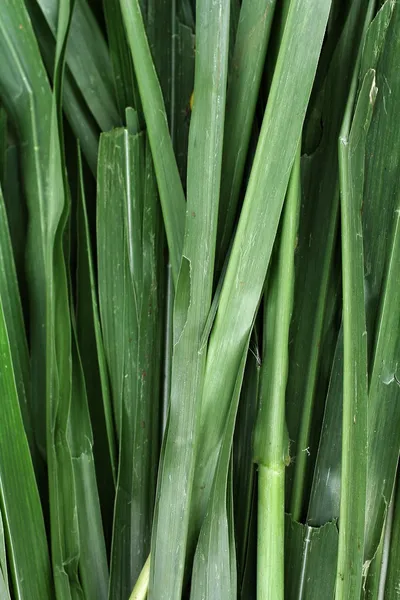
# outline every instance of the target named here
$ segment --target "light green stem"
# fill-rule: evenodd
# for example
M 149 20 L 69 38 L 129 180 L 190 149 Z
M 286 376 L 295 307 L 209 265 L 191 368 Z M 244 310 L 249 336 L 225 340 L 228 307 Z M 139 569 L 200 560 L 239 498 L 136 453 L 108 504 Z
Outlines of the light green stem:
M 258 528 L 257 589 L 257 600 L 284 600 L 284 503 L 285 467 L 288 460 L 288 443 L 285 420 L 285 395 L 287 382 L 289 331 L 293 301 L 294 257 L 301 194 L 300 183 L 300 142 L 299 144 L 290 180 L 283 217 L 279 251 L 274 258 L 269 274 L 264 303 L 264 325 L 263 362 L 261 373 L 261 397 L 254 438 L 255 459 L 259 464 Z
M 258 522 L 257 545 L 257 600 L 283 600 L 284 596 L 284 497 L 285 467 L 280 465 L 275 468 L 259 465 L 258 496 Z
M 130 596 L 129 600 L 145 600 L 147 596 L 148 588 L 149 584 L 150 562 L 151 555 L 149 555 L 139 576 Z

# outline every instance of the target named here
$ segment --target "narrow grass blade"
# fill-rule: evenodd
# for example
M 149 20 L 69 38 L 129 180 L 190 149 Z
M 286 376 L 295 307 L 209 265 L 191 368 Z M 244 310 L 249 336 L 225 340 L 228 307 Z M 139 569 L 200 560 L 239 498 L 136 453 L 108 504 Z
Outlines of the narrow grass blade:
M 9 584 L 8 573 L 7 560 L 5 540 L 5 535 L 3 523 L 3 519 L 0 510 L 0 566 L 1 574 L 0 593 L 0 597 L 4 598 L 9 600 L 10 596 Z
M 149 583 L 150 563 L 150 554 L 138 578 L 134 588 L 128 600 L 145 600 L 147 596 L 148 587 Z
M 201 522 L 207 501 L 236 374 L 245 341 L 251 328 L 261 295 L 291 170 L 299 140 L 304 117 L 316 69 L 330 7 L 330 1 L 303 2 L 295 0 L 291 4 L 284 36 L 250 178 L 221 293 L 219 306 L 209 345 L 201 414 L 201 428 L 196 463 L 196 482 L 193 502 L 194 522 Z
M 228 499 L 231 492 L 228 473 L 232 466 L 230 458 L 237 411 L 246 362 L 249 340 L 248 341 L 239 368 L 219 456 L 216 468 L 208 505 L 198 542 L 194 559 L 190 600 L 234 600 L 237 596 L 236 556 L 233 526 L 233 514 L 229 509 L 233 509 Z
M 12 248 L 2 190 L 0 185 L 0 296 L 2 303 L 4 316 L 7 328 L 13 364 L 14 373 L 22 417 L 34 465 L 39 466 L 39 458 L 34 436 L 33 425 L 31 411 L 31 399 L 30 360 L 23 316 L 14 261 Z
M 179 21 L 178 20 L 177 27 L 176 57 L 175 94 L 175 113 L 172 124 L 173 128 L 172 133 L 174 141 L 174 148 L 177 162 L 182 184 L 186 190 L 187 157 L 189 130 L 191 111 L 190 101 L 193 90 L 194 84 L 195 41 L 195 37 L 192 29 Z
M 244 0 L 241 5 L 228 88 L 222 176 L 221 183 L 221 196 L 219 214 L 217 259 L 221 269 L 232 236 L 251 132 L 259 89 L 275 7 L 276 0 Z
M 121 119 L 124 119 L 126 107 L 130 107 L 138 109 L 138 101 L 140 102 L 136 85 L 132 61 L 130 54 L 122 17 L 121 8 L 119 0 L 103 0 L 104 14 L 107 27 L 108 40 L 110 51 L 110 55 L 113 69 L 114 85 L 119 112 Z
M 296 261 L 294 309 L 291 330 L 291 346 L 287 398 L 287 421 L 293 461 L 287 470 L 286 487 L 286 506 L 295 521 L 305 517 L 309 492 L 305 487 L 308 466 L 308 452 L 315 453 L 317 448 L 310 447 L 310 430 L 316 402 L 324 402 L 326 396 L 316 397 L 316 391 L 320 362 L 324 317 L 331 301 L 328 295 L 328 285 L 331 274 L 337 228 L 339 204 L 337 142 L 347 100 L 349 87 L 366 18 L 367 4 L 364 0 L 356 0 L 351 6 L 338 39 L 334 37 L 334 50 L 327 46 L 321 56 L 320 69 L 323 74 L 317 73 L 317 98 L 313 99 L 309 110 L 316 115 L 309 115 L 303 135 L 305 150 L 309 156 L 304 156 L 302 162 L 304 204 L 301 210 Z
M 336 523 L 332 522 L 326 524 L 320 528 L 315 528 L 293 521 L 290 516 L 286 514 L 285 527 L 285 546 L 288 550 L 285 554 L 285 600 L 319 600 L 323 598 L 327 600 L 334 600 L 335 594 L 335 584 L 337 557 L 338 535 Z
M 378 590 L 381 594 L 377 600 L 381 600 L 382 596 L 386 600 L 397 600 L 400 590 L 400 480 L 398 477 L 394 495 L 393 520 L 391 525 L 390 538 L 390 544 L 387 550 L 386 560 L 388 561 L 387 570 L 386 581 L 381 581 L 384 586 L 384 590 Z
M 76 321 L 77 335 L 85 377 L 89 407 L 94 439 L 94 455 L 106 542 L 111 542 L 112 518 L 114 499 L 113 488 L 115 488 L 117 473 L 117 460 L 115 434 L 107 367 L 105 358 L 102 334 L 100 326 L 96 284 L 94 271 L 89 226 L 85 195 L 81 157 L 78 151 L 79 188 L 78 193 L 78 227 L 77 294 L 77 308 Z
M 71 27 L 66 56 L 66 61 L 76 83 L 97 123 L 101 130 L 106 131 L 120 123 L 111 76 L 111 65 L 106 44 L 100 29 L 88 5 L 86 0 L 76 0 L 73 12 Z M 39 5 L 42 12 L 55 39 L 56 38 L 58 25 L 58 2 L 54 0 L 28 0 L 28 9 L 33 1 Z
M 365 577 L 364 578 L 361 598 L 368 600 L 382 600 L 382 595 L 385 585 L 388 563 L 390 543 L 391 533 L 393 522 L 393 507 L 394 499 L 393 496 L 385 516 L 385 520 L 381 535 L 380 541 L 373 559 L 364 566 Z
M 23 3 L 17 0 L 11 0 L 4 5 L 0 14 L 0 40 L 1 54 L 4 58 L 4 64 L 0 72 L 0 93 L 10 116 L 17 126 L 22 152 L 22 170 L 24 177 L 30 222 L 27 238 L 28 274 L 31 309 L 30 327 L 31 331 L 32 375 L 32 405 L 35 435 L 39 447 L 44 453 L 45 441 L 45 424 L 43 419 L 45 400 L 45 382 L 44 369 L 45 333 L 42 326 L 45 316 L 45 303 L 43 299 L 44 273 L 44 231 L 47 221 L 44 209 L 46 202 L 45 195 L 46 181 L 45 166 L 49 161 L 49 142 L 48 138 L 49 116 L 51 112 L 51 94 L 45 70 L 41 61 L 39 51 Z M 41 161 L 37 160 L 40 152 Z M 34 151 L 37 146 L 40 151 Z
M 2 519 L 6 535 L 8 561 L 12 578 L 13 596 L 18 600 L 49 600 L 53 598 L 52 578 L 44 523 L 41 506 L 28 444 L 22 421 L 13 369 L 12 360 L 1 298 L 0 300 L 0 396 L 2 400 L 2 411 L 0 441 L 0 499 Z
M 351 92 L 339 141 L 339 159 L 343 285 L 343 335 L 344 347 L 342 455 L 338 561 L 335 599 L 340 600 L 359 596 L 361 592 L 364 538 L 367 464 L 367 349 L 364 289 L 364 260 L 361 211 L 363 199 L 366 139 L 377 92 L 375 74 L 371 68 L 366 74 L 361 87 L 352 123 L 351 119 L 357 83 L 357 79 Z
M 100 146 L 97 225 L 100 301 L 101 318 L 119 441 L 119 465 L 115 504 L 111 561 L 110 597 L 127 599 L 149 553 L 159 447 L 160 374 L 161 370 L 160 352 L 161 334 L 158 285 L 160 250 L 158 246 L 160 222 L 156 185 L 149 147 L 144 134 L 132 135 L 123 129 L 102 135 Z
M 46 410 L 47 456 L 49 480 L 50 518 L 53 569 L 57 598 L 83 598 L 83 592 L 78 572 L 80 551 L 79 520 L 73 458 L 69 434 L 71 402 L 74 391 L 76 370 L 72 368 L 74 345 L 71 329 L 68 278 L 64 253 L 66 227 L 69 216 L 69 193 L 64 165 L 61 99 L 66 45 L 70 23 L 72 6 L 68 0 L 62 0 L 59 7 L 54 75 L 54 86 L 50 117 L 49 142 L 49 160 L 46 166 L 49 184 L 48 193 L 48 223 L 44 232 L 46 292 Z
M 65 70 L 63 93 L 63 108 L 74 133 L 79 140 L 86 158 L 94 175 L 96 172 L 97 152 L 99 132 L 99 128 L 84 99 L 70 71 L 67 66 Z M 36 0 L 32 0 L 27 3 L 33 28 L 38 42 L 42 57 L 48 73 L 53 73 L 54 69 L 54 65 L 55 43 L 53 35 L 43 14 Z
M 199 0 L 197 7 L 195 97 L 190 130 L 188 161 L 188 203 L 185 242 L 174 307 L 174 343 L 172 365 L 170 408 L 159 472 L 156 509 L 152 540 L 152 554 L 149 599 L 180 599 L 183 582 L 191 497 L 205 362 L 205 347 L 201 345 L 203 331 L 211 304 L 221 167 L 228 56 L 229 4 L 220 0 Z M 187 553 L 191 557 L 196 539 L 191 537 Z M 178 488 L 181 492 L 179 498 L 175 495 Z M 206 137 L 204 131 L 210 132 Z
M 185 199 L 174 154 L 172 143 L 169 133 L 167 117 L 161 90 L 150 51 L 142 16 L 139 1 L 120 0 L 123 17 L 133 61 L 144 112 L 148 134 L 152 152 L 162 208 L 174 281 L 176 282 L 178 274 L 182 253 L 184 233 Z
M 76 339 L 75 325 L 73 323 L 72 354 L 72 365 L 73 375 L 72 382 L 71 405 L 68 426 L 68 442 L 72 458 L 76 495 L 76 508 L 78 519 L 80 547 L 79 562 L 79 577 L 82 584 L 82 589 L 86 598 L 95 598 L 99 600 L 106 600 L 108 596 L 108 583 L 109 577 L 106 551 L 92 448 L 93 444 L 93 437 L 90 420 L 84 377 Z
M 176 87 L 176 50 L 177 42 L 176 38 L 177 30 L 177 0 L 147 0 L 147 6 L 146 15 L 144 18 L 147 34 L 157 76 L 161 89 L 168 121 L 172 136 L 175 128 L 173 122 Z
M 399 132 L 392 124 L 400 92 L 400 78 L 395 66 L 395 56 L 399 49 L 398 29 L 400 24 L 400 7 L 394 2 L 387 2 L 382 9 L 393 13 L 387 30 L 385 44 L 377 69 L 378 96 L 368 139 L 370 151 L 367 159 L 365 193 L 363 213 L 366 274 L 365 279 L 368 334 L 371 338 L 368 419 L 368 466 L 365 543 L 365 560 L 371 560 L 379 543 L 387 506 L 390 501 L 394 483 L 399 453 L 400 391 L 398 370 L 399 344 L 399 286 L 398 282 L 399 240 L 399 197 L 397 183 L 400 166 L 400 151 Z M 388 236 L 382 236 L 382 231 L 389 232 Z M 390 95 L 387 87 L 389 81 Z
M 23 193 L 21 177 L 21 153 L 14 139 L 7 149 L 5 159 L 5 173 L 4 180 L 2 184 L 3 188 L 4 202 L 6 207 L 7 217 L 12 245 L 15 266 L 20 290 L 21 300 L 24 312 L 26 309 L 26 283 L 25 258 L 27 231 L 27 213 L 26 200 Z
M 276 255 L 272 260 L 264 296 L 263 362 L 261 370 L 260 400 L 254 435 L 254 457 L 258 467 L 258 538 L 257 561 L 257 598 L 261 600 L 274 599 L 279 600 L 284 598 L 284 496 L 285 468 L 289 458 L 289 446 L 285 418 L 285 398 L 288 368 L 289 342 L 289 331 L 292 309 L 294 281 L 294 259 L 301 194 L 300 171 L 300 143 L 292 171 L 282 218 L 282 227 Z

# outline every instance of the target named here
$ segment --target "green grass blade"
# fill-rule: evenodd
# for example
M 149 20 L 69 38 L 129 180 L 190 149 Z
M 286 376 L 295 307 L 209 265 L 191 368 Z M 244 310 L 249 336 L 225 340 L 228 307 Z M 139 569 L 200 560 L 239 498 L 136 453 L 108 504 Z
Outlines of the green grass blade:
M 385 600 L 395 600 L 398 598 L 400 587 L 400 482 L 398 477 L 393 500 L 394 504 L 393 509 L 393 519 L 390 534 L 390 544 L 387 550 L 388 554 L 386 558 L 388 558 L 386 581 L 381 582 L 384 586 L 384 596 Z M 380 600 L 382 596 L 379 597 Z
M 190 100 L 194 85 L 195 36 L 192 29 L 178 21 L 177 28 L 176 58 L 175 93 L 175 114 L 173 120 L 174 129 L 172 133 L 174 138 L 174 148 L 179 171 L 182 183 L 186 190 L 187 160 L 187 156 L 190 120 L 191 111 L 190 106 Z
M 7 561 L 6 548 L 5 535 L 2 516 L 0 510 L 0 566 L 1 574 L 0 593 L 0 597 L 3 597 L 9 600 L 10 596 Z
M 13 366 L 21 412 L 33 462 L 37 467 L 39 458 L 35 441 L 31 414 L 30 361 L 17 278 L 13 256 L 13 251 L 8 227 L 7 216 L 1 186 L 0 187 L 0 293 L 13 362 Z
M 43 299 L 44 271 L 44 230 L 46 226 L 45 200 L 46 178 L 45 167 L 49 160 L 49 142 L 48 138 L 49 116 L 51 112 L 51 94 L 47 78 L 33 33 L 23 3 L 17 0 L 5 4 L 0 15 L 0 37 L 1 53 L 6 62 L 0 72 L 0 93 L 10 116 L 17 125 L 22 152 L 22 166 L 30 220 L 30 226 L 27 239 L 29 293 L 32 308 L 30 328 L 31 332 L 32 374 L 32 403 L 34 426 L 37 443 L 44 453 L 45 443 L 45 424 L 43 419 L 45 399 L 44 355 L 45 343 L 45 333 L 41 325 L 45 318 L 45 303 Z M 22 37 L 20 25 L 24 33 Z
M 139 99 L 134 76 L 133 66 L 130 54 L 122 17 L 121 8 L 119 0 L 103 0 L 105 21 L 106 21 L 110 54 L 113 70 L 114 85 L 120 116 L 124 121 L 125 109 L 128 107 L 139 109 L 138 104 Z
M 147 34 L 157 76 L 161 88 L 168 120 L 171 132 L 175 129 L 173 121 L 173 117 L 175 112 L 176 72 L 176 45 L 177 21 L 176 10 L 177 0 L 147 0 L 147 8 L 145 20 Z
M 222 154 L 222 141 L 224 122 L 228 53 L 229 6 L 223 1 L 199 0 L 197 8 L 195 98 L 190 130 L 188 161 L 188 208 L 183 259 L 176 291 L 174 313 L 174 338 L 169 419 L 165 436 L 160 468 L 155 519 L 152 540 L 152 554 L 149 598 L 180 599 L 183 581 L 191 495 L 194 468 L 197 427 L 201 401 L 205 360 L 205 349 L 202 345 L 202 335 L 211 303 Z M 188 554 L 192 555 L 196 539 L 190 539 Z M 174 503 L 174 517 L 171 528 L 171 507 Z M 178 500 L 176 496 L 177 488 L 182 491 Z M 170 476 L 171 468 L 175 476 Z M 203 136 L 205 130 L 210 134 Z
M 232 236 L 239 197 L 253 122 L 259 89 L 275 7 L 276 0 L 244 0 L 241 7 L 229 80 L 227 100 L 226 121 L 221 188 L 221 196 L 219 212 L 218 247 L 218 261 L 221 269 Z
M 167 116 L 160 86 L 152 59 L 138 0 L 131 2 L 127 0 L 120 0 L 123 17 L 133 61 L 144 112 L 148 134 L 152 152 L 163 214 L 174 281 L 176 282 L 178 274 L 182 253 L 184 233 L 185 199 L 174 154 L 172 143 L 169 133 Z
M 73 12 L 71 27 L 66 56 L 66 61 L 76 83 L 97 123 L 101 130 L 106 131 L 120 123 L 111 76 L 111 65 L 106 44 L 100 29 L 88 5 L 86 0 L 76 0 Z M 56 38 L 58 23 L 58 2 L 54 0 L 35 0 L 39 6 L 55 39 Z
M 108 596 L 108 583 L 109 577 L 106 551 L 97 486 L 92 448 L 93 444 L 93 437 L 90 420 L 84 377 L 76 339 L 75 325 L 73 323 L 72 354 L 72 372 L 73 370 L 71 401 L 68 428 L 68 442 L 72 458 L 76 495 L 76 507 L 78 519 L 80 547 L 79 562 L 79 576 L 85 597 L 106 600 Z
M 207 501 L 222 433 L 228 409 L 237 370 L 244 344 L 252 324 L 262 291 L 291 170 L 299 140 L 323 39 L 330 6 L 329 0 L 310 2 L 305 6 L 303 2 L 295 0 L 291 5 L 284 36 L 250 178 L 221 293 L 219 307 L 210 340 L 202 404 L 201 428 L 196 468 L 195 507 L 195 519 L 201 520 Z
M 102 135 L 100 147 L 97 225 L 101 318 L 119 441 L 119 465 L 114 517 L 111 563 L 110 597 L 124 599 L 128 597 L 146 559 L 149 550 L 156 481 L 156 472 L 159 448 L 158 435 L 159 420 L 160 346 L 159 291 L 157 283 L 159 254 L 158 244 L 160 221 L 156 184 L 149 148 L 144 134 L 132 135 L 125 129 Z
M 80 550 L 79 521 L 73 459 L 69 442 L 71 399 L 75 385 L 73 378 L 76 372 L 72 368 L 73 345 L 70 316 L 68 278 L 64 254 L 66 225 L 69 217 L 69 192 L 64 167 L 62 119 L 61 106 L 63 76 L 66 45 L 70 23 L 72 6 L 68 0 L 63 0 L 59 7 L 52 104 L 50 116 L 49 145 L 49 160 L 46 166 L 49 183 L 48 194 L 48 222 L 44 234 L 45 251 L 46 301 L 46 401 L 47 455 L 49 483 L 51 539 L 53 568 L 57 598 L 81 599 L 83 595 L 78 571 Z
M 336 523 L 330 522 L 319 528 L 315 528 L 293 521 L 290 516 L 286 514 L 285 527 L 285 546 L 287 550 L 285 554 L 285 600 L 319 600 L 323 598 L 327 600 L 334 600 L 337 556 L 338 534 Z
M 146 600 L 149 582 L 150 566 L 150 559 L 151 557 L 150 554 L 140 574 L 129 598 L 129 600 Z
M 2 303 L 0 298 L 0 396 L 2 400 L 2 411 L 0 441 L 0 504 L 6 539 L 8 560 L 10 567 L 14 596 L 18 600 L 49 600 L 53 598 L 52 578 L 43 516 L 28 444 L 22 421 L 13 369 L 11 353 L 6 327 Z
M 27 210 L 25 198 L 23 194 L 21 176 L 21 166 L 20 162 L 21 156 L 20 150 L 15 142 L 7 147 L 6 158 L 6 170 L 3 187 L 3 192 L 13 251 L 15 266 L 20 289 L 21 300 L 24 310 L 26 309 L 26 285 L 25 256 L 27 232 Z
M 201 529 L 194 559 L 190 600 L 235 600 L 237 595 L 236 556 L 233 528 L 233 516 L 229 510 L 233 508 L 229 501 L 230 488 L 228 472 L 231 466 L 231 449 L 240 394 L 246 363 L 249 339 L 248 341 L 239 368 L 221 447 L 207 509 L 203 524 Z
M 343 333 L 344 351 L 342 457 L 338 560 L 335 599 L 340 600 L 359 596 L 361 592 L 364 539 L 367 462 L 367 349 L 364 289 L 364 263 L 361 210 L 363 201 L 363 193 L 366 139 L 377 92 L 374 70 L 370 70 L 366 74 L 361 87 L 352 123 L 351 119 L 357 83 L 356 79 L 349 97 L 349 102 L 339 140 L 339 159 L 343 281 Z
M 65 71 L 63 91 L 64 91 L 63 106 L 66 115 L 76 136 L 80 141 L 83 151 L 93 173 L 96 174 L 97 153 L 99 132 L 99 128 L 84 99 L 70 71 L 67 67 Z M 50 29 L 42 12 L 36 0 L 28 4 L 29 13 L 35 33 L 46 68 L 49 73 L 53 73 L 54 67 L 55 41 Z
M 257 597 L 261 600 L 284 599 L 284 496 L 285 468 L 289 458 L 289 446 L 285 418 L 285 397 L 287 381 L 289 350 L 289 330 L 292 310 L 294 281 L 294 259 L 301 195 L 300 168 L 300 142 L 292 171 L 282 218 L 282 227 L 277 254 L 272 261 L 268 277 L 264 299 L 264 320 L 263 363 L 261 369 L 260 401 L 254 435 L 254 452 L 255 460 L 258 464 L 258 542 L 257 565 Z
M 398 384 L 399 324 L 398 272 L 396 268 L 399 258 L 399 196 L 396 182 L 400 168 L 399 133 L 393 126 L 393 117 L 400 93 L 400 78 L 395 66 L 395 56 L 399 48 L 398 30 L 400 22 L 400 11 L 397 3 L 387 2 L 382 9 L 392 14 L 386 37 L 385 45 L 377 69 L 378 96 L 368 139 L 370 150 L 367 162 L 364 207 L 363 212 L 366 273 L 365 280 L 368 335 L 371 339 L 368 418 L 368 465 L 365 544 L 365 560 L 371 560 L 379 543 L 387 506 L 390 500 L 394 483 L 399 451 L 400 406 L 399 401 L 400 388 Z M 389 232 L 388 236 L 381 236 L 382 231 Z M 388 93 L 387 82 L 389 82 L 391 93 Z
M 100 325 L 97 295 L 97 285 L 95 280 L 89 226 L 85 195 L 81 157 L 78 151 L 78 166 L 79 178 L 78 187 L 78 226 L 77 291 L 77 304 L 76 323 L 78 343 L 80 349 L 85 377 L 89 407 L 94 439 L 94 456 L 104 528 L 107 545 L 111 542 L 112 518 L 114 502 L 114 491 L 117 475 L 117 462 L 115 433 L 107 367 L 104 352 L 103 340 Z
M 393 521 L 393 510 L 394 498 L 392 498 L 386 515 L 384 525 L 381 534 L 381 538 L 378 547 L 372 560 L 364 566 L 364 571 L 365 575 L 363 583 L 362 598 L 370 600 L 381 600 L 380 594 L 380 590 L 384 588 L 387 572 L 390 540 Z

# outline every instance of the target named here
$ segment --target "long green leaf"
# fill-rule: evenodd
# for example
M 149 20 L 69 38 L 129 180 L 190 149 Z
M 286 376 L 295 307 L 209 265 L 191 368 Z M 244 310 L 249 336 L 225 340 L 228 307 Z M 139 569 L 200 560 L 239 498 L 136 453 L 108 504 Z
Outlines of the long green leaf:
M 85 195 L 81 157 L 78 151 L 79 188 L 78 193 L 78 244 L 77 277 L 77 305 L 76 324 L 78 341 L 84 372 L 94 440 L 94 456 L 106 543 L 111 542 L 112 522 L 112 516 L 114 501 L 114 491 L 117 475 L 117 462 L 114 423 L 111 403 L 108 374 L 104 351 L 103 337 L 100 326 L 99 313 L 88 218 Z
M 45 442 L 45 424 L 43 419 L 45 398 L 45 382 L 43 366 L 45 347 L 45 333 L 42 326 L 45 319 L 45 303 L 43 298 L 44 280 L 44 232 L 48 219 L 45 209 L 46 171 L 45 167 L 49 160 L 49 142 L 48 138 L 49 118 L 51 111 L 51 93 L 46 75 L 27 15 L 22 2 L 18 0 L 7 0 L 0 14 L 0 35 L 1 53 L 5 60 L 0 73 L 0 93 L 10 116 L 16 124 L 22 151 L 22 167 L 30 220 L 30 225 L 27 238 L 28 266 L 28 277 L 30 288 L 31 315 L 30 320 L 32 363 L 32 404 L 35 434 L 38 445 L 44 452 Z
M 339 140 L 339 160 L 341 211 L 343 276 L 343 335 L 344 345 L 342 457 L 338 560 L 335 599 L 340 600 L 359 596 L 361 591 L 364 541 L 367 455 L 367 349 L 364 289 L 364 263 L 361 210 L 363 201 L 363 193 L 366 138 L 371 119 L 377 91 L 374 71 L 370 70 L 366 74 L 361 87 L 352 123 L 351 118 L 356 90 L 357 79 L 354 83 Z
M 220 266 L 222 266 L 232 235 L 252 127 L 258 94 L 275 7 L 276 0 L 244 0 L 241 5 L 228 88 L 226 121 L 221 188 L 221 196 L 219 212 L 218 241 L 218 259 Z
M 65 231 L 69 213 L 69 194 L 63 162 L 63 140 L 61 102 L 66 43 L 68 38 L 72 7 L 69 0 L 63 0 L 59 7 L 54 77 L 54 86 L 50 119 L 49 144 L 49 161 L 46 165 L 49 183 L 48 194 L 49 222 L 44 236 L 45 246 L 45 272 L 47 280 L 46 295 L 46 401 L 47 455 L 49 479 L 50 517 L 53 566 L 57 598 L 83 598 L 83 593 L 79 576 L 80 532 L 78 511 L 73 456 L 70 445 L 70 415 L 72 394 L 76 391 L 76 367 L 72 368 L 74 349 L 71 328 L 68 281 L 64 252 Z M 86 585 L 84 572 L 83 580 Z
M 398 279 L 399 241 L 398 226 L 400 205 L 397 183 L 400 170 L 400 152 L 399 131 L 393 127 L 393 120 L 400 93 L 400 79 L 395 57 L 399 50 L 400 7 L 394 2 L 386 2 L 382 9 L 391 19 L 387 29 L 385 45 L 377 69 L 378 96 L 368 138 L 369 152 L 367 156 L 365 191 L 363 214 L 365 259 L 365 276 L 367 320 L 367 328 L 370 341 L 370 374 L 368 416 L 368 468 L 366 514 L 365 560 L 371 560 L 380 541 L 386 511 L 392 495 L 399 452 L 400 402 L 400 391 L 398 371 L 398 357 L 400 352 Z M 395 232 L 384 237 L 381 231 Z
M 53 598 L 52 578 L 43 516 L 32 463 L 20 411 L 9 342 L 6 327 L 2 303 L 0 298 L 0 396 L 2 400 L 2 408 L 0 442 L 0 507 L 6 536 L 7 556 L 10 568 L 15 599 L 49 600 Z M 3 577 L 7 580 L 7 573 L 3 573 Z
M 12 356 L 14 374 L 16 382 L 20 407 L 25 429 L 34 463 L 39 460 L 34 435 L 31 411 L 30 366 L 30 361 L 21 304 L 10 236 L 8 228 L 7 218 L 1 186 L 0 187 L 0 293 Z
M 388 562 L 386 581 L 381 583 L 385 586 L 384 596 L 385 600 L 395 600 L 398 598 L 400 590 L 400 491 L 399 478 L 398 478 L 393 501 L 394 502 L 393 511 L 393 520 L 390 533 L 390 545 L 387 549 L 388 554 L 386 558 Z
M 66 55 L 66 61 L 76 83 L 101 130 L 106 131 L 121 123 L 117 109 L 111 75 L 111 65 L 106 44 L 100 29 L 88 5 L 86 0 L 76 0 L 72 17 L 71 28 Z M 39 5 L 55 40 L 57 36 L 59 3 L 55 0 L 29 0 L 28 7 L 33 1 Z
M 319 528 L 315 528 L 295 522 L 291 519 L 290 515 L 286 515 L 285 526 L 285 575 L 285 600 L 319 600 L 323 598 L 327 600 L 334 600 L 337 556 L 338 534 L 336 523 L 330 522 Z
M 190 600 L 235 600 L 237 593 L 236 556 L 233 528 L 233 516 L 230 512 L 229 494 L 230 494 L 228 473 L 232 464 L 230 460 L 235 423 L 246 362 L 248 343 L 247 344 L 239 368 L 221 447 L 207 509 L 203 524 L 201 529 L 194 559 Z
M 221 168 L 228 56 L 229 4 L 220 0 L 199 0 L 197 8 L 195 87 L 195 100 L 190 129 L 188 161 L 188 201 L 186 231 L 182 262 L 176 292 L 174 312 L 174 340 L 169 417 L 166 430 L 159 474 L 156 509 L 152 540 L 152 552 L 149 599 L 180 599 L 183 581 L 198 424 L 202 394 L 205 359 L 205 349 L 202 345 L 202 336 L 211 302 Z M 195 539 L 191 539 L 187 550 L 190 557 L 194 549 Z M 176 496 L 176 489 L 180 489 L 180 497 Z M 174 514 L 171 520 L 171 506 Z
M 138 94 L 134 77 L 133 66 L 126 37 L 119 0 L 103 0 L 105 21 L 106 21 L 111 60 L 113 69 L 114 84 L 119 111 L 122 118 L 124 117 L 126 108 L 130 107 L 138 109 Z
M 0 596 L 6 600 L 10 600 L 10 594 L 8 574 L 7 561 L 5 539 L 5 535 L 2 516 L 0 510 L 0 571 L 1 569 L 0 578 Z
M 159 274 L 159 218 L 156 185 L 149 148 L 144 134 L 133 135 L 122 129 L 101 136 L 98 181 L 97 230 L 101 319 L 119 442 L 119 465 L 115 504 L 111 564 L 110 597 L 126 599 L 139 575 L 150 548 L 150 539 L 156 482 L 156 472 L 159 448 L 158 437 L 159 418 L 160 348 L 159 291 L 157 281 Z
M 72 382 L 71 405 L 68 426 L 68 442 L 71 453 L 74 475 L 76 495 L 76 508 L 78 519 L 80 547 L 79 562 L 79 577 L 82 583 L 82 588 L 86 598 L 95 598 L 99 600 L 106 600 L 108 596 L 108 581 L 109 577 L 106 551 L 97 486 L 92 448 L 93 444 L 93 436 L 91 426 L 83 371 L 77 345 L 76 334 L 74 325 L 72 343 L 72 365 L 73 375 Z

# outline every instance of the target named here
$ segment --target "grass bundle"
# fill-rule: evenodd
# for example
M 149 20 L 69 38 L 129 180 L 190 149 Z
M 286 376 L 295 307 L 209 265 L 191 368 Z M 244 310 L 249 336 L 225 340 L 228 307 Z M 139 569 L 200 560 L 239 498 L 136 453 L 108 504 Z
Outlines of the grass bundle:
M 0 600 L 318 600 L 395 600 L 400 590 L 400 502 L 398 464 L 400 445 L 400 242 L 399 215 L 400 135 L 396 120 L 400 103 L 400 5 L 393 0 L 282 0 L 2 0 L 0 16 L 0 398 Z

